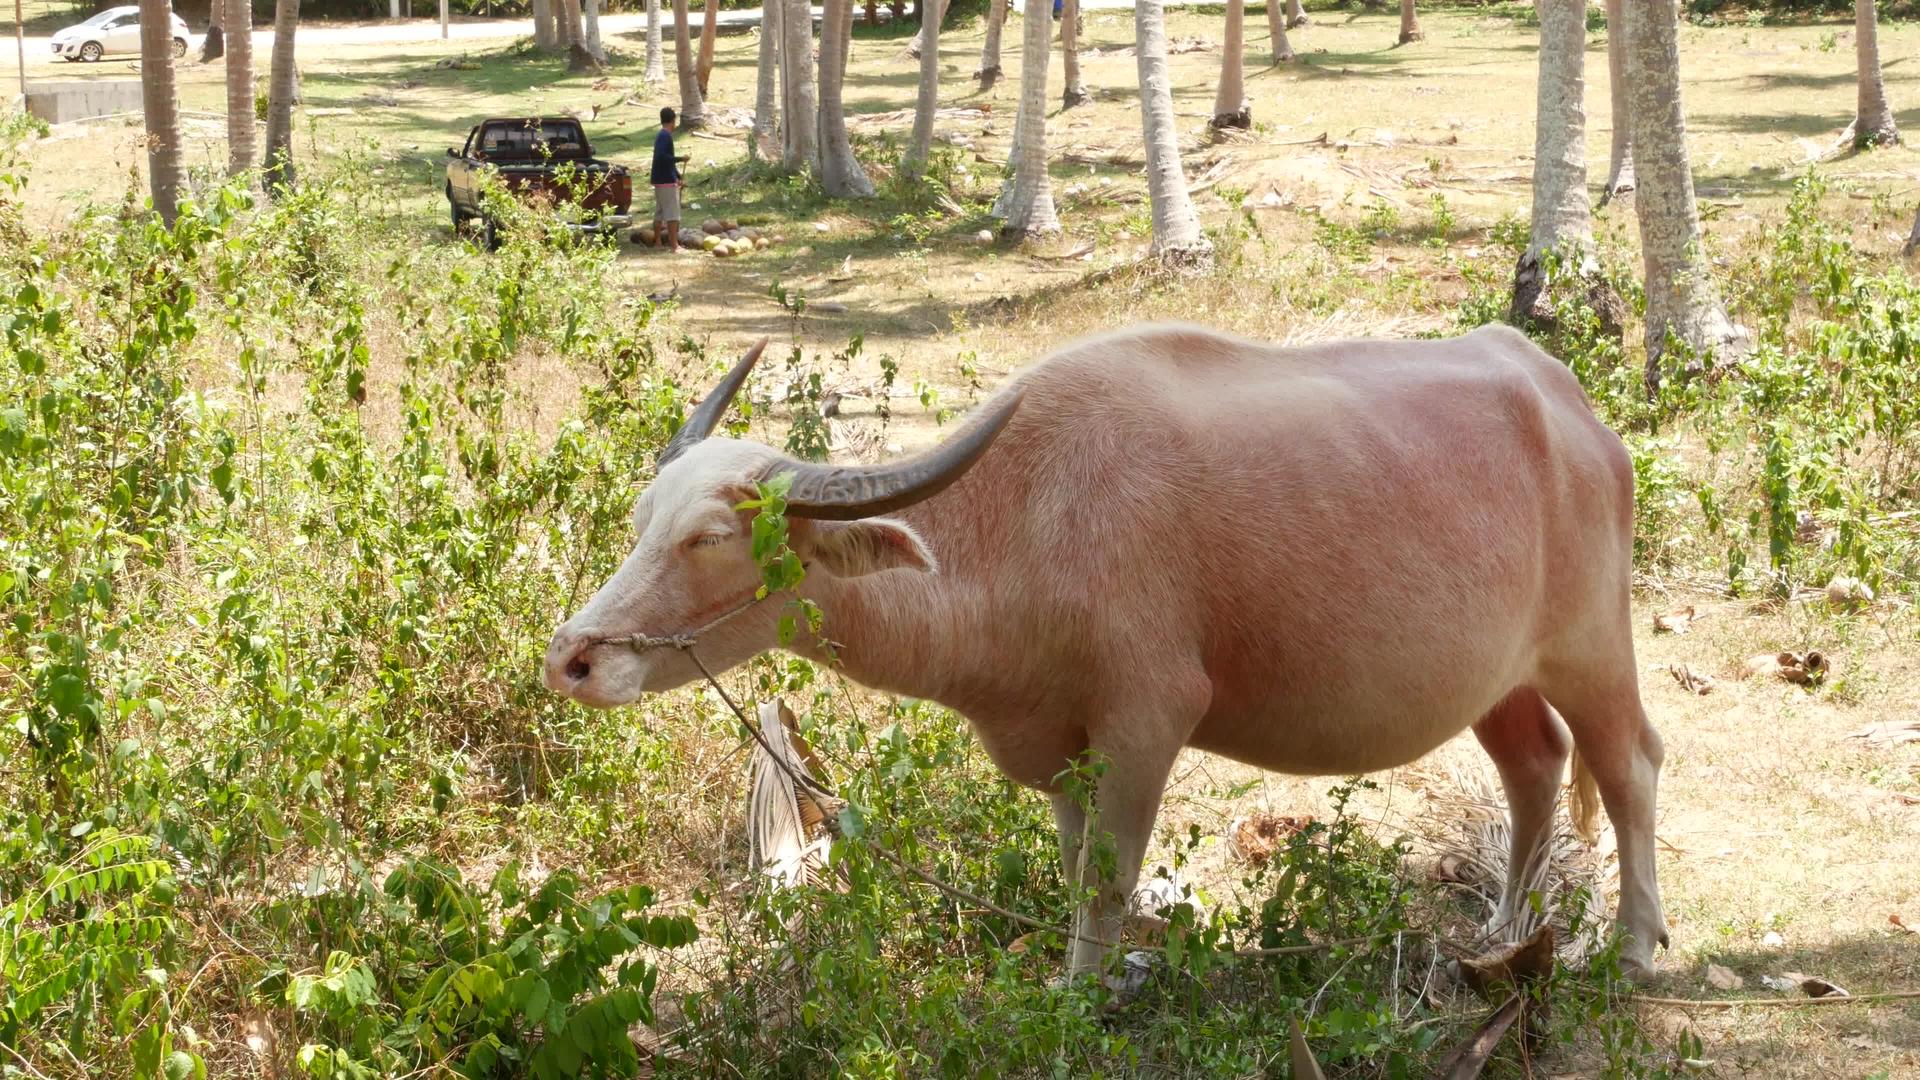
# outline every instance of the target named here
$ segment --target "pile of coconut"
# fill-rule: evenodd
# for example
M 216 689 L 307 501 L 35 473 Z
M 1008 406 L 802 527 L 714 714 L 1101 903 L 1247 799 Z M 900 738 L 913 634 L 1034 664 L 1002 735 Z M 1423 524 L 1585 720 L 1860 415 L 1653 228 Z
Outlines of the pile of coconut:
M 767 248 L 783 239 L 752 227 L 742 227 L 737 220 L 710 218 L 691 229 L 683 228 L 681 242 L 684 247 L 696 247 L 717 257 L 729 257 Z M 634 243 L 655 247 L 662 239 L 650 224 L 635 228 L 630 236 Z

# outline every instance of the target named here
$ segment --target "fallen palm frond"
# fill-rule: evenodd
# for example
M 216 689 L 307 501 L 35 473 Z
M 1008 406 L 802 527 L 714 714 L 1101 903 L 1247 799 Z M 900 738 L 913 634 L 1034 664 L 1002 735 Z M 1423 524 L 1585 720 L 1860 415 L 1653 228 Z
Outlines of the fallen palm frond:
M 1511 944 L 1526 941 L 1541 925 L 1552 925 L 1562 958 L 1582 962 L 1602 947 L 1605 920 L 1618 885 L 1618 867 L 1611 826 L 1603 830 L 1595 847 L 1580 840 L 1564 807 L 1557 807 L 1543 858 L 1535 859 L 1521 889 L 1540 903 L 1522 903 L 1509 925 L 1486 927 L 1489 944 Z M 1499 780 L 1484 766 L 1452 766 L 1441 774 L 1415 772 L 1409 779 L 1426 795 L 1427 805 L 1415 825 L 1435 858 L 1435 877 L 1477 899 L 1491 920 L 1507 880 L 1512 830 Z
M 779 698 L 760 703 L 756 714 L 763 739 L 756 741 L 751 758 L 747 824 L 750 867 L 783 887 L 814 883 L 824 865 L 829 842 L 824 808 L 808 793 L 801 790 L 795 776 L 817 777 L 818 762 L 798 732 L 796 718 Z

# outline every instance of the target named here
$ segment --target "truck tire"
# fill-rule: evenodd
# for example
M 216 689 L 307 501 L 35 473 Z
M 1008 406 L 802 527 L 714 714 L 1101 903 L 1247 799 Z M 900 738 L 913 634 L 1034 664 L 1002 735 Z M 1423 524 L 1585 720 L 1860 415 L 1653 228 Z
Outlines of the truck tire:
M 497 252 L 502 245 L 501 231 L 497 222 L 490 217 L 482 215 L 481 220 L 481 233 L 480 240 L 482 249 L 489 252 Z

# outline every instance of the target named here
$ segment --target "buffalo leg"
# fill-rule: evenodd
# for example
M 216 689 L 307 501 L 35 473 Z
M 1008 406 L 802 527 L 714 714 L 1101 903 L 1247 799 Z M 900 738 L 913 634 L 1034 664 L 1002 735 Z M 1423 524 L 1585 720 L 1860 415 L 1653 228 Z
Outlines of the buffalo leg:
M 1056 821 L 1063 826 L 1062 851 L 1073 848 L 1072 860 L 1064 867 L 1068 881 L 1080 882 L 1081 893 L 1092 893 L 1074 917 L 1074 938 L 1069 947 L 1067 973 L 1070 978 L 1104 972 L 1110 943 L 1118 942 L 1129 900 L 1138 881 L 1151 833 L 1177 749 L 1164 753 L 1129 747 L 1125 755 L 1106 753 L 1106 768 L 1096 783 L 1093 822 L 1070 839 L 1065 833 L 1075 822 L 1078 811 L 1062 814 L 1060 797 L 1055 800 Z M 1112 839 L 1113 877 L 1104 879 L 1093 851 L 1082 845 L 1081 836 Z
M 1051 805 L 1059 836 L 1059 843 L 1064 879 L 1075 893 L 1075 907 L 1069 922 L 1069 938 L 1067 952 L 1070 969 L 1076 943 L 1084 936 L 1099 941 L 1099 937 L 1082 926 L 1082 917 L 1085 905 L 1080 903 L 1080 896 L 1087 891 L 1086 878 L 1088 871 L 1084 846 L 1087 835 L 1088 816 L 1080 796 L 1058 791 L 1050 795 Z
M 1528 687 L 1514 691 L 1473 727 L 1474 734 L 1498 771 L 1509 807 L 1511 843 L 1506 879 L 1497 908 L 1486 929 L 1500 940 L 1519 940 L 1531 929 L 1527 899 L 1528 886 L 1546 853 L 1561 780 L 1571 745 L 1567 731 L 1539 694 Z
M 1622 686 L 1598 693 L 1563 697 L 1547 694 L 1570 728 L 1576 749 L 1593 777 L 1617 836 L 1621 880 L 1617 929 L 1624 937 L 1621 954 L 1622 974 L 1638 982 L 1653 977 L 1653 946 L 1668 944 L 1656 875 L 1654 823 L 1658 774 L 1663 758 L 1662 740 L 1647 719 L 1631 676 Z

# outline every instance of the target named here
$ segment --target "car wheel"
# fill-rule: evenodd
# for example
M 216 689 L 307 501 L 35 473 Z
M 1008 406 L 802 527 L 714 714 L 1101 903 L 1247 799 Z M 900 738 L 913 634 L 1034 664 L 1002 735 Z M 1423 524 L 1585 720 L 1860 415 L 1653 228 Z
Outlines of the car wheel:
M 490 217 L 482 217 L 480 227 L 482 248 L 489 252 L 498 251 L 502 244 L 501 231 L 497 223 Z
M 103 54 L 102 46 L 97 42 L 85 42 L 79 50 L 79 58 L 87 62 L 95 62 L 100 60 Z
M 173 38 L 172 54 L 175 59 L 180 59 L 184 57 L 188 50 L 188 44 L 185 39 L 179 38 Z

